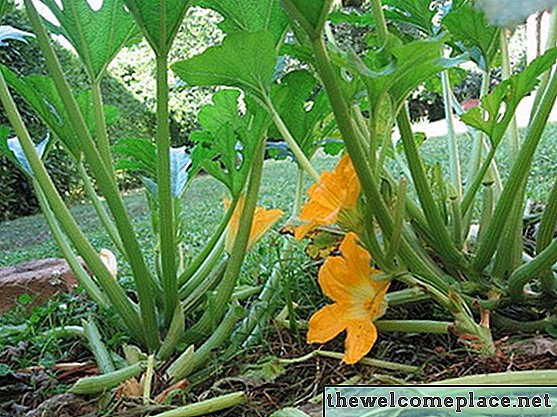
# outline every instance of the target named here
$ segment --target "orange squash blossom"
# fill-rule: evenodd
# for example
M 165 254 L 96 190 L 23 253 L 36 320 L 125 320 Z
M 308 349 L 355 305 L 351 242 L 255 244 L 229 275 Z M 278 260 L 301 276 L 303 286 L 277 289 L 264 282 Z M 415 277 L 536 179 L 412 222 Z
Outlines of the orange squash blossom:
M 268 210 L 262 207 L 256 207 L 249 237 L 248 252 L 253 246 L 270 228 L 274 226 L 279 219 L 284 213 L 281 209 L 270 209 Z M 234 211 L 229 223 L 225 244 L 225 248 L 228 253 L 231 253 L 236 235 L 237 235 L 239 227 L 240 219 L 244 206 L 244 196 L 241 196 Z M 227 210 L 230 206 L 230 199 L 224 199 L 224 204 Z
M 308 189 L 309 200 L 304 206 L 300 214 L 299 219 L 307 222 L 295 229 L 295 237 L 299 240 L 312 230 L 319 226 L 334 224 L 337 220 L 338 215 L 342 209 L 350 209 L 356 206 L 360 194 L 361 188 L 360 183 L 349 156 L 345 155 L 339 162 L 335 169 L 331 172 L 327 171 L 322 174 L 319 183 L 315 184 Z
M 386 303 L 385 296 L 390 283 L 386 280 L 373 280 L 373 275 L 380 272 L 370 266 L 371 255 L 359 245 L 357 235 L 351 232 L 345 238 L 340 246 L 341 256 L 329 257 L 320 269 L 318 281 L 323 293 L 335 303 L 325 306 L 311 317 L 307 337 L 308 343 L 324 343 L 330 341 L 342 332 L 346 330 L 345 351 L 343 361 L 348 364 L 354 364 L 364 357 L 371 349 L 377 338 L 377 330 L 373 321 L 385 313 Z

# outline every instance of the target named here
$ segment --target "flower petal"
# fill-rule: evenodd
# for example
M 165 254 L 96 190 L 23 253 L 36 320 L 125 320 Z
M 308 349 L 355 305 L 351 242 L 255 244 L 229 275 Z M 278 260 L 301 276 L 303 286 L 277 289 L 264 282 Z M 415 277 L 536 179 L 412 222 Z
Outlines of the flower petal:
M 279 219 L 284 213 L 281 209 L 272 209 L 268 210 L 262 207 L 257 207 L 255 211 L 254 216 L 253 222 L 250 233 L 249 244 L 249 249 L 273 226 Z
M 340 210 L 355 207 L 360 194 L 361 188 L 360 183 L 349 156 L 345 155 L 339 162 L 336 168 L 331 172 L 326 171 L 321 175 L 319 183 L 315 184 L 308 189 L 309 200 L 304 206 L 299 217 L 302 220 L 310 222 L 306 227 L 300 230 L 297 234 L 298 240 L 313 227 L 320 225 L 329 225 L 336 222 Z
M 354 364 L 363 358 L 370 351 L 377 339 L 377 330 L 373 322 L 366 320 L 356 320 L 348 323 L 347 330 L 347 336 L 345 342 L 345 354 L 343 358 L 343 361 L 348 364 Z
M 344 309 L 339 304 L 334 304 L 325 306 L 314 314 L 310 319 L 308 324 L 307 343 L 325 343 L 334 338 L 346 328 L 346 321 L 343 320 L 345 313 Z

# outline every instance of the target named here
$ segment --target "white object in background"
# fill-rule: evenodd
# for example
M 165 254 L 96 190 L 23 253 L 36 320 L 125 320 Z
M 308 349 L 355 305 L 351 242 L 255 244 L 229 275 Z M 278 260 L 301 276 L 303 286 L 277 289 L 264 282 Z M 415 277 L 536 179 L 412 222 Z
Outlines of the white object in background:
M 498 25 L 508 27 L 513 27 L 524 22 L 531 14 L 550 9 L 557 5 L 557 0 L 477 0 L 476 5 L 484 11 L 491 22 Z

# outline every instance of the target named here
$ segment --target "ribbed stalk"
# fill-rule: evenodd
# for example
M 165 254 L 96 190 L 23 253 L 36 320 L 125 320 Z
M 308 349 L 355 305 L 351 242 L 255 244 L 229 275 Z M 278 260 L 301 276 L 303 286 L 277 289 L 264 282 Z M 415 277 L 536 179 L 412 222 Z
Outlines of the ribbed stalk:
M 462 181 L 458 143 L 454 125 L 454 115 L 451 103 L 452 90 L 448 70 L 441 73 L 443 93 L 445 117 L 448 132 L 447 141 L 449 156 L 449 169 L 451 182 L 456 191 L 459 198 L 462 196 Z
M 178 281 L 180 288 L 186 284 L 198 274 L 201 267 L 206 264 L 208 259 L 214 257 L 215 249 L 219 243 L 223 243 L 223 236 L 230 220 L 236 208 L 238 202 L 238 198 L 234 198 L 231 203 L 224 217 L 207 244 L 203 248 L 193 261 L 188 265 L 182 274 L 180 274 Z
M 82 163 L 78 161 L 77 165 L 79 173 L 83 181 L 85 191 L 105 229 L 114 244 L 120 253 L 127 259 L 127 255 L 118 231 L 113 222 L 110 218 L 98 196 L 95 190 L 92 182 Z
M 34 188 L 40 207 L 54 239 L 73 272 L 77 280 L 91 298 L 96 303 L 102 308 L 107 309 L 110 305 L 105 295 L 89 275 L 78 260 L 72 250 L 63 231 L 62 231 L 50 206 L 42 190 L 37 182 L 33 181 Z
M 210 333 L 215 324 L 220 322 L 228 307 L 247 249 L 260 187 L 263 167 L 265 147 L 266 140 L 263 135 L 259 140 L 252 165 L 247 189 L 245 199 L 244 209 L 240 217 L 239 227 L 222 281 L 217 289 L 216 298 L 213 303 L 213 308 L 207 309 L 198 322 L 187 333 L 185 337 L 186 344 L 191 344 Z
M 111 303 L 121 316 L 132 335 L 140 341 L 145 341 L 141 333 L 142 325 L 136 309 L 119 284 L 115 283 L 113 278 L 99 257 L 96 251 L 81 230 L 59 194 L 37 153 L 36 149 L 19 113 L 7 86 L 4 76 L 0 72 L 0 98 L 7 116 L 19 139 L 34 176 L 36 183 L 44 194 L 44 198 L 50 207 L 56 207 L 55 215 L 60 227 L 68 237 L 99 281 Z
M 210 399 L 191 404 L 169 411 L 154 415 L 153 417 L 191 417 L 206 416 L 212 413 L 243 404 L 247 401 L 246 393 L 240 392 L 233 393 Z
M 156 112 L 157 122 L 156 144 L 157 148 L 157 184 L 160 219 L 158 223 L 159 227 L 161 266 L 162 272 L 161 281 L 164 293 L 164 300 L 165 322 L 170 323 L 178 301 L 178 287 L 177 276 L 175 230 L 173 204 L 171 189 L 170 149 L 169 106 L 168 63 L 168 55 L 157 55 L 156 62 L 157 94 L 157 108 Z
M 123 203 L 114 179 L 105 168 L 104 163 L 95 145 L 69 85 L 65 78 L 58 59 L 50 42 L 49 36 L 43 25 L 40 17 L 31 0 L 24 0 L 28 16 L 44 56 L 46 65 L 52 77 L 76 134 L 80 137 L 81 148 L 92 172 L 104 195 L 114 218 L 129 256 L 129 260 L 137 286 L 143 325 L 138 328 L 143 330 L 143 337 L 149 349 L 154 350 L 158 347 L 159 343 L 155 312 L 154 300 L 152 294 L 154 286 L 154 281 L 151 273 L 147 267 L 130 220 Z
M 91 350 L 94 356 L 100 371 L 104 374 L 110 373 L 116 371 L 110 355 L 106 346 L 103 342 L 99 330 L 92 318 L 88 321 L 82 320 L 82 326 Z
M 436 248 L 441 256 L 447 261 L 456 265 L 463 265 L 464 261 L 462 254 L 457 250 L 450 236 L 436 204 L 430 187 L 415 143 L 409 118 L 406 112 L 403 110 L 397 118 L 399 128 L 405 152 L 416 190 L 431 231 L 436 243 Z
M 297 143 L 279 114 L 268 95 L 264 95 L 264 102 L 267 110 L 271 116 L 276 127 L 283 137 L 296 158 L 299 165 L 308 173 L 314 182 L 319 182 L 320 176 Z
M 452 322 L 443 322 L 427 320 L 377 320 L 375 323 L 379 331 L 384 332 L 422 333 L 439 334 L 448 334 L 450 329 L 453 324 Z
M 465 386 L 486 385 L 502 385 L 531 386 L 553 386 L 557 378 L 557 370 L 538 370 L 534 371 L 510 372 L 474 375 L 434 382 L 431 385 L 461 385 Z
M 105 167 L 112 175 L 115 179 L 114 163 L 113 162 L 109 139 L 107 131 L 107 127 L 105 118 L 103 101 L 101 89 L 101 82 L 100 79 L 92 82 L 92 97 L 95 125 L 95 132 L 100 155 L 103 160 Z
M 496 249 L 505 227 L 509 215 L 514 204 L 518 201 L 523 201 L 523 193 L 520 192 L 529 174 L 534 155 L 544 130 L 551 111 L 557 97 L 557 75 L 554 73 L 538 112 L 517 157 L 510 174 L 509 179 L 497 205 L 491 222 L 486 232 L 486 239 L 480 243 L 473 266 L 478 271 L 483 270 L 490 261 Z

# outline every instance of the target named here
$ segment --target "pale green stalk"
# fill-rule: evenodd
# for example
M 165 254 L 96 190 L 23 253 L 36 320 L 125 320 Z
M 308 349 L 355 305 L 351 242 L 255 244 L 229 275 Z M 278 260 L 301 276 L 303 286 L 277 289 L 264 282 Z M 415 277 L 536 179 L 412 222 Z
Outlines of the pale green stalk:
M 290 149 L 293 153 L 298 163 L 310 176 L 314 182 L 318 183 L 320 179 L 320 175 L 313 166 L 293 137 L 268 95 L 265 93 L 264 99 L 264 103 L 267 110 L 271 116 L 275 125 L 287 143 Z
M 162 274 L 160 278 L 164 293 L 165 322 L 169 323 L 174 313 L 178 300 L 178 286 L 176 256 L 176 249 L 173 201 L 171 190 L 170 146 L 169 109 L 168 54 L 157 55 L 156 62 L 157 94 L 157 132 L 156 136 L 157 154 L 157 183 L 159 210 L 160 259 Z
M 115 283 L 113 278 L 99 257 L 96 251 L 85 236 L 63 201 L 38 155 L 36 149 L 19 113 L 7 86 L 4 76 L 0 72 L 0 98 L 7 116 L 19 140 L 32 171 L 35 181 L 44 194 L 45 200 L 50 207 L 56 207 L 55 215 L 60 227 L 67 235 L 77 250 L 83 257 L 85 261 L 100 283 L 112 304 L 121 316 L 131 334 L 140 341 L 144 341 L 141 331 L 142 327 L 141 320 L 134 305 L 127 297 L 125 293 L 118 283 Z M 93 293 L 94 298 L 100 297 Z
M 186 344 L 191 344 L 210 333 L 215 323 L 219 323 L 225 313 L 231 298 L 247 250 L 261 181 L 264 159 L 266 141 L 264 137 L 265 131 L 257 146 L 251 168 L 250 176 L 245 198 L 244 208 L 241 214 L 239 223 L 238 230 L 223 278 L 216 292 L 216 298 L 212 303 L 212 308 L 208 308 L 198 322 L 186 333 L 185 338 Z
M 116 177 L 114 169 L 114 165 L 110 148 L 110 143 L 107 131 L 107 127 L 105 118 L 103 101 L 101 89 L 101 81 L 99 79 L 92 82 L 92 99 L 95 123 L 95 130 L 98 148 L 102 159 L 105 165 L 106 170 L 110 172 L 114 178 Z
M 509 179 L 497 205 L 491 222 L 486 232 L 485 240 L 480 243 L 473 265 L 477 271 L 483 270 L 490 261 L 496 249 L 505 227 L 508 218 L 514 205 L 519 201 L 521 205 L 523 201 L 523 193 L 519 192 L 524 189 L 524 184 L 528 176 L 534 156 L 551 111 L 557 97 L 557 75 L 553 74 L 546 93 L 541 103 L 540 107 L 530 128 L 510 173 Z
M 195 275 L 199 274 L 199 269 L 206 264 L 209 257 L 212 257 L 216 247 L 222 240 L 229 222 L 236 208 L 239 199 L 236 196 L 232 201 L 224 217 L 208 242 L 192 262 L 188 265 L 180 276 L 178 282 L 180 287 L 184 286 Z
M 110 218 L 96 192 L 89 176 L 81 162 L 77 162 L 78 171 L 83 181 L 86 195 L 88 196 L 102 224 L 119 252 L 127 259 L 127 255 L 118 231 L 113 222 Z
M 48 202 L 43 192 L 37 182 L 33 180 L 34 189 L 40 206 L 53 237 L 73 272 L 77 281 L 85 290 L 90 297 L 101 307 L 107 309 L 110 305 L 105 295 L 89 275 L 78 260 L 72 250 L 63 231 L 61 230 L 54 214 L 50 207 Z
M 212 413 L 240 405 L 247 401 L 247 395 L 243 392 L 236 392 L 234 393 L 228 394 L 191 404 L 158 414 L 157 414 L 152 417 L 191 417 L 206 416 Z
M 115 371 L 115 368 L 108 350 L 106 346 L 103 342 L 99 331 L 94 321 L 91 319 L 87 321 L 82 320 L 82 325 L 84 333 L 101 373 L 105 374 L 110 373 Z
M 445 116 L 448 134 L 447 137 L 447 145 L 449 156 L 449 169 L 451 182 L 457 193 L 457 198 L 460 199 L 462 195 L 462 178 L 460 165 L 460 161 L 457 138 L 454 125 L 454 115 L 451 103 L 452 90 L 448 71 L 443 71 L 441 75 L 443 94 Z
M 149 348 L 153 350 L 157 348 L 160 342 L 157 328 L 154 299 L 152 295 L 155 284 L 151 273 L 147 267 L 137 238 L 114 179 L 106 169 L 103 161 L 93 141 L 85 121 L 69 85 L 65 78 L 58 58 L 51 44 L 49 36 L 34 5 L 31 0 L 24 0 L 28 16 L 44 56 L 46 65 L 52 77 L 76 134 L 80 139 L 81 148 L 92 172 L 104 195 L 114 218 L 129 256 L 129 260 L 137 286 L 141 312 L 142 325 L 134 329 L 143 329 L 142 336 Z M 68 231 L 69 236 L 74 233 Z M 78 252 L 83 255 L 78 247 Z
M 502 64 L 502 76 L 503 80 L 509 79 L 512 75 L 512 69 L 510 59 L 507 34 L 505 30 L 500 30 L 500 44 Z M 511 162 L 515 158 L 518 153 L 520 146 L 520 134 L 516 116 L 514 114 L 509 127 L 508 135 L 510 142 L 510 150 Z
M 551 71 L 548 71 L 542 76 L 541 81 L 536 93 L 533 105 L 531 110 L 530 117 L 529 125 L 533 122 L 535 115 L 539 108 L 543 95 L 547 89 L 548 84 L 550 79 Z M 557 7 L 552 10 L 548 37 L 546 46 L 545 47 L 545 51 L 556 46 L 557 40 Z

